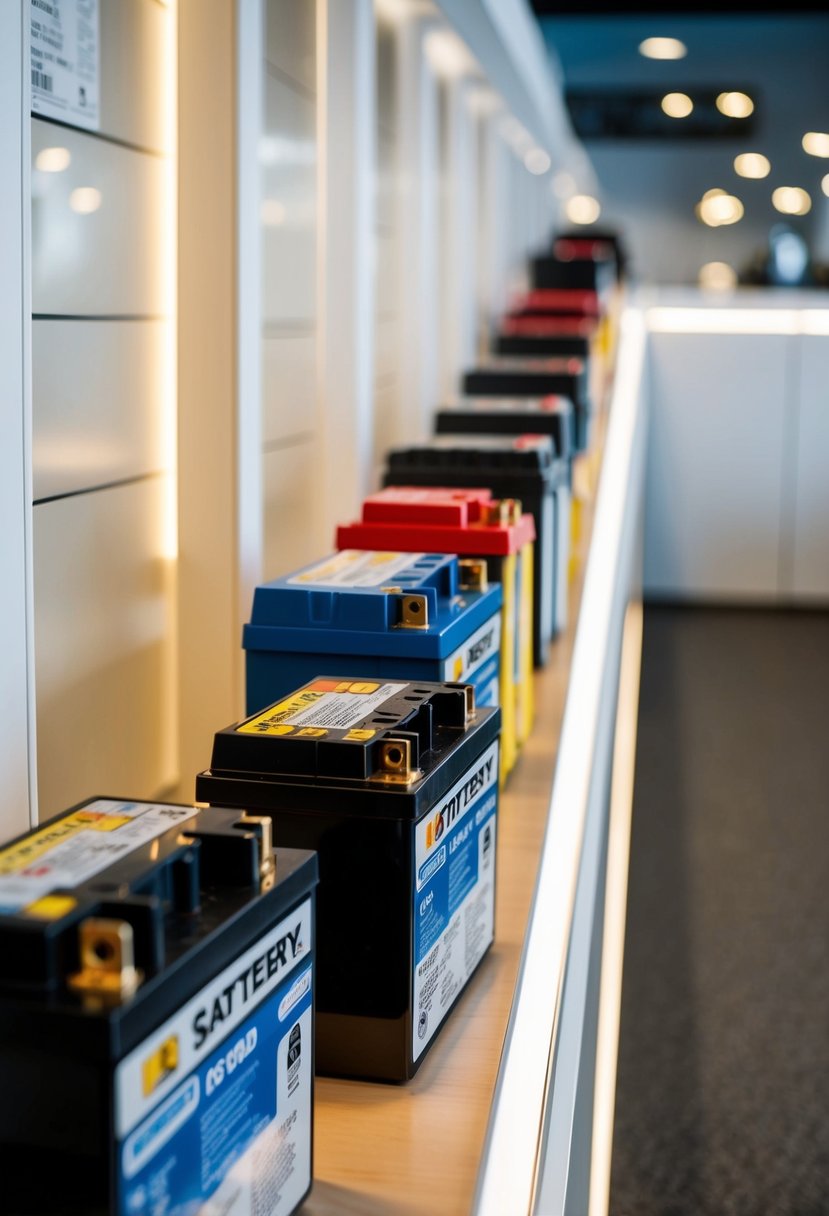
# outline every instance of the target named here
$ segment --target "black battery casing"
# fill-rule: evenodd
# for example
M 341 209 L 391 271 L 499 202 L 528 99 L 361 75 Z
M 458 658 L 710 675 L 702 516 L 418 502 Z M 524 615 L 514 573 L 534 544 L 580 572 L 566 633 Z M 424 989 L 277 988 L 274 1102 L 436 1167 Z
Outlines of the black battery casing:
M 549 436 L 525 435 L 517 438 L 494 436 L 443 436 L 426 443 L 391 450 L 387 456 L 387 467 L 383 476 L 383 485 L 484 487 L 491 490 L 494 497 L 520 499 L 523 509 L 533 515 L 536 529 L 533 600 L 533 652 L 536 667 L 543 667 L 549 659 L 549 643 L 555 635 L 555 606 L 557 561 L 556 544 L 557 526 L 556 491 L 559 486 L 569 486 L 569 463 L 559 458 Z
M 285 964 L 285 982 L 304 969 L 311 974 L 315 967 L 315 890 L 318 878 L 317 858 L 312 852 L 278 848 L 269 863 L 254 824 L 240 824 L 243 812 L 100 798 L 81 803 L 3 848 L 0 859 L 47 831 L 56 833 L 102 806 L 166 809 L 172 825 L 79 884 L 54 892 L 67 902 L 67 914 L 43 920 L 24 910 L 0 913 L 0 1212 L 19 1216 L 111 1216 L 129 1210 L 140 1216 L 151 1210 L 125 1198 L 121 1164 L 127 1139 L 116 1132 L 116 1084 L 121 1065 L 181 1011 L 283 922 L 301 909 L 311 934 L 299 953 Z M 82 971 L 77 932 L 83 922 L 99 920 L 125 922 L 131 929 L 141 981 L 134 994 L 113 1007 L 100 1007 L 69 987 L 69 977 Z M 305 1057 L 310 1101 L 307 1126 L 296 1129 L 307 1151 L 308 1181 L 286 1212 L 295 1210 L 309 1193 L 313 1162 L 313 1009 L 310 1005 L 311 1032 L 300 1048 Z M 188 1075 L 178 1064 L 160 1077 L 155 1093 L 162 1108 L 168 1104 L 162 1084 L 177 1090 Z M 240 1012 L 250 1019 L 269 998 L 255 996 L 250 979 L 251 997 Z M 223 1031 L 217 1023 L 209 1051 L 223 1050 Z M 118 856 L 116 827 L 109 838 Z M 271 979 L 282 983 L 277 965 Z
M 561 259 L 553 255 L 542 255 L 531 260 L 531 277 L 533 287 L 539 289 L 560 288 L 604 292 L 611 288 L 616 280 L 616 266 L 614 260 L 579 257 L 568 259 Z
M 575 357 L 538 359 L 516 357 L 493 360 L 465 373 L 462 380 L 462 392 L 464 396 L 529 397 L 537 398 L 552 395 L 559 395 L 569 398 L 575 411 L 575 448 L 579 453 L 588 447 L 592 406 L 590 398 L 587 361 Z
M 417 1058 L 412 1057 L 415 1025 L 413 970 L 415 966 L 416 834 L 440 809 L 449 792 L 487 756 L 496 760 L 488 775 L 497 816 L 497 755 L 501 710 L 477 709 L 472 721 L 463 726 L 462 704 L 469 686 L 401 681 L 402 690 L 383 705 L 384 715 L 363 718 L 359 729 L 373 734 L 369 741 L 309 740 L 303 749 L 299 739 L 243 736 L 240 731 L 268 718 L 269 709 L 215 735 L 211 769 L 196 776 L 196 797 L 217 806 L 244 801 L 249 810 L 272 816 L 279 839 L 299 848 L 313 848 L 319 856 L 317 1019 L 316 1062 L 319 1073 L 395 1082 L 407 1081 L 420 1068 L 433 1038 Z M 409 787 L 373 781 L 371 750 L 399 737 L 412 741 L 421 775 Z M 322 677 L 306 686 L 349 683 L 338 677 Z M 270 709 L 282 720 L 290 697 Z M 447 1016 L 463 992 L 464 982 L 441 1017 Z M 351 682 L 374 688 L 383 683 L 373 678 Z
M 588 336 L 576 333 L 570 334 L 509 334 L 500 332 L 493 339 L 493 353 L 499 356 L 514 356 L 536 358 L 573 356 L 584 359 L 590 356 L 591 340 Z

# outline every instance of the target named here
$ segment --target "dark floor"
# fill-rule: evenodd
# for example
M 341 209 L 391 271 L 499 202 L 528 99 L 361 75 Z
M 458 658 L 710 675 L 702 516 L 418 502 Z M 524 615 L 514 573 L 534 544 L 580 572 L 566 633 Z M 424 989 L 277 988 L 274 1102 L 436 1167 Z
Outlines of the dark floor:
M 610 1207 L 611 1216 L 825 1216 L 829 1211 L 829 613 L 650 608 L 646 612 Z

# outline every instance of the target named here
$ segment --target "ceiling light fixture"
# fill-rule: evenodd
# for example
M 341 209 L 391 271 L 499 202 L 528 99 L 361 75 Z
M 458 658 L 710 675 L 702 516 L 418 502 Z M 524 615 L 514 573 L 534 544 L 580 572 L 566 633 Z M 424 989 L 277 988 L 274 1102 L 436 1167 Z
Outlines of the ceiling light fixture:
M 816 157 L 825 158 L 829 158 L 829 133 L 817 132 L 807 132 L 802 138 L 802 146 L 805 152 Z
M 670 37 L 651 37 L 642 41 L 639 45 L 639 53 L 646 58 L 661 60 L 676 60 L 684 58 L 687 53 L 687 47 L 678 39 Z
M 694 107 L 692 99 L 686 94 L 681 92 L 672 92 L 663 97 L 661 103 L 661 107 L 663 111 L 667 116 L 680 119 L 686 117 L 692 113 Z
M 576 194 L 569 199 L 565 209 L 568 220 L 573 224 L 582 225 L 591 225 L 600 217 L 601 208 L 597 199 L 592 196 L 584 194 Z
M 734 164 L 735 172 L 742 177 L 752 179 L 761 179 L 767 177 L 771 169 L 770 161 L 765 155 L 758 153 L 742 153 L 735 157 Z
M 716 105 L 719 111 L 728 117 L 740 119 L 746 118 L 754 112 L 754 102 L 747 94 L 737 91 L 721 92 L 716 99 Z
M 727 226 L 738 222 L 744 216 L 744 207 L 740 199 L 719 188 L 715 188 L 706 192 L 695 208 L 696 215 L 701 222 L 711 227 Z
M 775 189 L 772 194 L 772 203 L 777 210 L 786 215 L 804 215 L 808 213 L 812 205 L 811 198 L 807 191 L 800 187 L 783 186 Z

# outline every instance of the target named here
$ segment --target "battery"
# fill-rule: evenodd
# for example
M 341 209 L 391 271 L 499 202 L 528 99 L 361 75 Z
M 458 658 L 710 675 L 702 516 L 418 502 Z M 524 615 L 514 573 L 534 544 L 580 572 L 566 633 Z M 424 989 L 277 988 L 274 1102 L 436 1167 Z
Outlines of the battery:
M 496 355 L 516 355 L 537 357 L 552 356 L 576 356 L 585 359 L 589 357 L 597 332 L 597 323 L 591 318 L 564 316 L 507 316 L 502 321 L 500 330 L 493 339 L 493 350 Z
M 383 485 L 475 488 L 484 485 L 497 498 L 515 498 L 534 518 L 536 534 L 533 580 L 533 654 L 536 667 L 544 666 L 548 658 L 548 645 L 556 631 L 556 506 L 558 489 L 568 486 L 569 472 L 567 462 L 559 458 L 549 436 L 527 435 L 516 438 L 477 436 L 440 437 L 418 445 L 390 450 Z
M 623 244 L 618 234 L 610 230 L 592 228 L 588 237 L 583 231 L 573 230 L 562 232 L 553 240 L 552 251 L 555 256 L 562 259 L 586 257 L 602 260 L 612 259 L 615 264 L 616 276 L 620 280 L 624 277 L 627 259 Z
M 481 562 L 440 553 L 347 549 L 285 577 L 258 586 L 254 594 L 251 621 L 244 627 L 243 644 L 246 651 L 246 713 L 256 712 L 324 670 L 336 675 L 352 673 L 356 665 L 373 677 L 473 683 L 479 705 L 499 705 L 502 588 L 499 583 L 488 587 Z
M 316 1058 L 319 1073 L 400 1082 L 414 1076 L 441 1026 L 493 942 L 500 710 L 476 708 L 472 685 L 319 677 L 270 708 L 215 735 L 210 771 L 197 776 L 196 797 L 214 804 L 244 803 L 250 810 L 272 817 L 280 842 L 318 851 L 320 866 Z
M 561 395 L 569 398 L 574 407 L 574 438 L 576 452 L 586 451 L 589 443 L 592 408 L 588 380 L 588 361 L 576 357 L 558 358 L 531 358 L 511 357 L 494 359 L 464 374 L 463 381 L 463 394 L 468 396 L 535 397 Z
M 295 1211 L 311 1188 L 317 856 L 307 850 L 273 849 L 271 820 L 243 812 L 98 797 L 72 808 L 0 850 L 0 1138 L 4 1211 L 62 1216 L 152 1216 L 156 1213 L 232 1212 L 237 1216 L 282 1216 Z
M 598 294 L 594 290 L 557 288 L 559 289 L 531 289 L 515 300 L 509 314 L 516 316 L 566 316 L 598 319 L 602 311 Z
M 455 554 L 478 561 L 485 567 L 487 579 L 502 586 L 500 703 L 502 714 L 501 745 L 501 770 L 505 777 L 514 765 L 519 747 L 531 732 L 533 713 L 532 581 L 535 527 L 532 515 L 523 513 L 517 500 L 495 500 L 488 489 L 390 487 L 365 499 L 360 519 L 337 529 L 338 546 L 380 549 L 394 544 L 414 550 L 429 550 Z
M 608 249 L 608 257 L 594 257 L 574 256 L 566 259 L 555 255 L 537 257 L 531 260 L 531 278 L 534 287 L 540 289 L 569 289 L 595 291 L 602 295 L 612 288 L 616 280 L 616 265 Z
M 554 633 L 560 632 L 566 627 L 568 611 L 568 575 L 571 535 L 573 428 L 574 422 L 572 405 L 566 397 L 552 395 L 542 398 L 499 398 L 495 397 L 461 398 L 450 406 L 438 411 L 435 416 L 435 430 L 438 435 L 497 435 L 518 436 L 530 434 L 550 435 L 559 458 L 566 462 L 569 473 L 569 481 L 556 487 L 555 494 L 555 554 Z

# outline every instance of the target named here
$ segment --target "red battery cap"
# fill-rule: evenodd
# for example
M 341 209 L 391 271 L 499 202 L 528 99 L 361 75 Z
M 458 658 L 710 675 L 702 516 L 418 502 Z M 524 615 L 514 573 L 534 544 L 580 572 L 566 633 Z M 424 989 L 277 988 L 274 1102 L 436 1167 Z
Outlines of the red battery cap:
M 596 322 L 594 318 L 578 314 L 544 314 L 540 315 L 509 315 L 503 319 L 501 333 L 506 336 L 522 335 L 543 337 L 554 336 L 570 336 L 590 338 L 596 333 Z
M 511 311 L 525 312 L 530 311 L 556 313 L 577 313 L 583 316 L 597 317 L 600 312 L 599 293 L 586 289 L 540 288 L 531 290 L 517 300 Z
M 612 244 L 605 240 L 594 238 L 561 237 L 554 242 L 553 250 L 556 257 L 563 261 L 570 261 L 574 259 L 587 259 L 597 261 L 613 260 L 614 252 Z
M 521 512 L 520 502 L 513 499 L 494 499 L 488 489 L 433 488 L 396 486 L 387 488 L 367 498 L 363 503 L 361 520 L 337 528 L 336 544 L 338 548 L 371 548 L 467 555 L 504 556 L 517 552 L 522 546 L 536 538 L 533 515 Z

